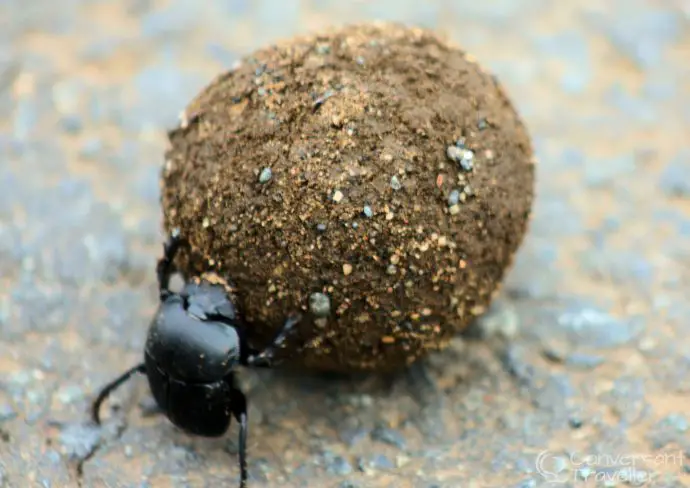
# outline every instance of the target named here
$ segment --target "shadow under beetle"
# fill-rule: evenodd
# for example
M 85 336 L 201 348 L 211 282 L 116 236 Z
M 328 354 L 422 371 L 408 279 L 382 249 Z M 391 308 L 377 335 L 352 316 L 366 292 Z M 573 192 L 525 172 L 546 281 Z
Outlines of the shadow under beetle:
M 155 401 L 171 422 L 185 432 L 206 437 L 220 437 L 228 430 L 233 416 L 239 424 L 239 446 L 240 488 L 247 487 L 246 443 L 248 427 L 246 398 L 235 382 L 235 367 L 239 365 L 251 367 L 270 367 L 274 365 L 276 351 L 282 346 L 301 318 L 299 314 L 287 319 L 271 344 L 262 351 L 253 350 L 248 343 L 245 329 L 236 307 L 224 286 L 202 279 L 187 280 L 182 290 L 177 294 L 168 288 L 173 269 L 173 261 L 181 243 L 180 231 L 175 228 L 164 245 L 164 256 L 157 262 L 157 275 L 159 286 L 160 304 L 148 331 L 143 362 L 130 369 L 102 388 L 92 405 L 92 417 L 95 424 L 100 424 L 99 412 L 102 402 L 116 389 L 137 373 L 145 374 Z

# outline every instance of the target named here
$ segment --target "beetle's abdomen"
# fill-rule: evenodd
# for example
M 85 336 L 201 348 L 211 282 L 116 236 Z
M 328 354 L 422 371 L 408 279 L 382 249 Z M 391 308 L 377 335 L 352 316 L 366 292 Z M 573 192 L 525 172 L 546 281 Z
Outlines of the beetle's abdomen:
M 231 397 L 228 385 L 222 381 L 210 384 L 188 384 L 173 380 L 168 382 L 167 415 L 170 421 L 179 428 L 191 434 L 207 437 L 218 437 L 223 435 L 229 427 L 231 419 L 230 402 Z
M 191 434 L 208 437 L 214 437 L 221 436 L 228 429 L 231 419 L 231 386 L 223 380 L 207 384 L 201 383 L 197 384 L 171 379 L 164 371 L 160 369 L 151 355 L 146 353 L 145 360 L 149 385 L 151 392 L 159 407 L 163 410 L 170 421 L 177 427 Z

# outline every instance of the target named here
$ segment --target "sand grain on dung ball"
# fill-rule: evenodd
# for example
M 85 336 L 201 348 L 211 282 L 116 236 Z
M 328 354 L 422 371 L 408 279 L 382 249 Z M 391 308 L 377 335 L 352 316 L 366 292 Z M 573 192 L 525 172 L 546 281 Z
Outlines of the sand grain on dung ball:
M 290 312 L 300 309 L 306 314 L 300 330 L 302 339 L 318 339 L 298 364 L 326 370 L 393 369 L 403 366 L 446 342 L 487 306 L 523 237 L 532 205 L 534 172 L 530 139 L 521 121 L 496 80 L 461 51 L 442 42 L 431 32 L 390 24 L 371 24 L 346 27 L 323 35 L 289 40 L 251 54 L 235 69 L 216 78 L 186 109 L 181 126 L 170 133 L 171 144 L 163 173 L 162 200 L 166 230 L 178 225 L 197 253 L 180 259 L 181 269 L 188 274 L 211 270 L 227 275 L 237 289 L 239 304 L 258 348 L 268 341 Z M 320 294 L 321 314 L 310 313 L 310 298 L 319 292 L 328 298 L 328 315 L 323 317 L 326 300 Z

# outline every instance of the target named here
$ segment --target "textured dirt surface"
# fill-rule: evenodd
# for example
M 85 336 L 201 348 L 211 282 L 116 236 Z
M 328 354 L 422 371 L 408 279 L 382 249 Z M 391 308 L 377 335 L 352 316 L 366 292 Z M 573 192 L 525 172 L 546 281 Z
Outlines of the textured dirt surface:
M 690 322 L 690 200 L 688 134 L 690 130 L 690 13 L 685 2 L 631 0 L 551 2 L 545 0 L 336 2 L 327 0 L 193 2 L 189 0 L 104 2 L 10 1 L 0 4 L 0 487 L 134 487 L 233 486 L 237 483 L 236 429 L 223 439 L 208 441 L 183 436 L 153 411 L 142 378 L 121 391 L 108 406 L 118 405 L 100 432 L 87 425 L 87 406 L 98 386 L 140 359 L 146 327 L 157 300 L 153 265 L 160 252 L 161 236 L 158 177 L 167 129 L 175 126 L 180 109 L 214 76 L 245 53 L 278 38 L 321 28 L 325 24 L 377 18 L 415 22 L 443 30 L 499 75 L 532 132 L 538 157 L 535 219 L 501 295 L 470 335 L 454 340 L 450 349 L 393 378 L 294 377 L 275 372 L 244 374 L 250 401 L 250 469 L 254 486 L 374 487 L 547 486 L 594 486 L 595 479 L 617 486 L 690 486 Z
M 494 78 L 460 50 L 445 43 L 429 31 L 392 24 L 369 24 L 290 39 L 247 55 L 233 71 L 218 75 L 186 108 L 179 128 L 172 132 L 163 170 L 162 205 L 167 230 L 179 228 L 185 240 L 178 262 L 193 262 L 178 267 L 190 277 L 212 270 L 232 280 L 250 339 L 258 347 L 271 341 L 290 314 L 301 312 L 300 335 L 291 337 L 288 353 L 293 364 L 329 372 L 398 371 L 432 350 L 438 350 L 487 308 L 524 235 L 533 200 L 534 158 L 527 131 Z M 329 303 L 312 312 L 309 300 L 316 292 Z M 299 357 L 289 351 L 307 343 Z

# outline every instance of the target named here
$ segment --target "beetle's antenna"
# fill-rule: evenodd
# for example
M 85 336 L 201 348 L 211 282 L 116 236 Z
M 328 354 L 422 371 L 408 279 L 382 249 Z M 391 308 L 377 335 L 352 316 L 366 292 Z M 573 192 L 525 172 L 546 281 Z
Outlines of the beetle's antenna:
M 145 373 L 145 365 L 141 363 L 122 374 L 122 375 L 103 387 L 94 401 L 92 405 L 92 419 L 96 424 L 100 425 L 100 420 L 99 415 L 100 407 L 103 402 L 113 391 L 124 383 L 137 373 Z
M 159 286 L 160 301 L 165 300 L 171 293 L 169 289 L 169 283 L 171 275 L 173 271 L 173 263 L 181 242 L 180 233 L 180 228 L 174 228 L 171 232 L 167 240 L 164 244 L 164 253 L 162 258 L 158 261 L 156 269 Z

